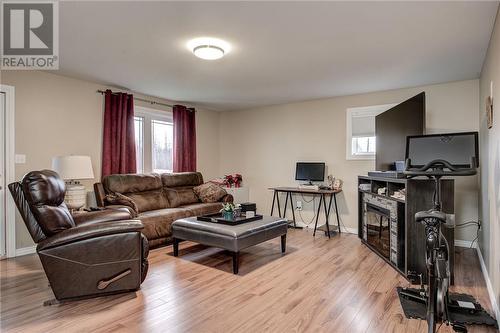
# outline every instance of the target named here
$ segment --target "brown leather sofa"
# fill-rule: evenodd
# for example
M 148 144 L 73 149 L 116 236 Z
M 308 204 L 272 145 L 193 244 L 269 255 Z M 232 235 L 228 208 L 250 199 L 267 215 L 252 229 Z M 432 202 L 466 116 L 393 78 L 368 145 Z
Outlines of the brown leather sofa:
M 37 247 L 37 251 L 52 289 L 57 300 L 66 300 L 92 297 L 128 291 L 137 290 L 146 276 L 148 268 L 148 241 L 141 233 L 143 226 L 139 220 L 131 220 L 129 211 L 123 208 L 111 209 L 89 213 L 80 213 L 73 218 L 64 202 L 65 190 L 65 183 L 53 170 L 31 171 L 19 182 L 9 184 L 9 188 L 20 213 Z
M 188 172 L 184 173 L 154 174 L 121 174 L 106 176 L 102 179 L 102 183 L 96 183 L 94 187 L 98 206 L 105 206 L 117 203 L 107 199 L 119 193 L 123 204 L 129 207 L 136 216 L 144 225 L 143 233 L 147 238 L 151 248 L 172 243 L 172 222 L 181 218 L 216 213 L 221 209 L 223 202 L 233 202 L 233 197 L 228 194 L 218 202 L 212 203 L 202 203 L 193 191 L 193 187 L 203 184 L 202 174 L 198 172 Z

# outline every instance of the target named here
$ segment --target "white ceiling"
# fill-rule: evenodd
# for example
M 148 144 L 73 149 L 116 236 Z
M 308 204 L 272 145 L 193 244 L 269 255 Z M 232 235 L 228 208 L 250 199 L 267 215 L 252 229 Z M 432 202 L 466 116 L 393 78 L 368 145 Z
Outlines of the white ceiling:
M 481 70 L 497 10 L 498 2 L 265 2 L 60 2 L 60 74 L 67 75 L 126 88 L 138 92 L 217 110 L 232 110 L 274 104 L 476 78 Z M 189 38 L 211 36 L 224 39 L 232 44 L 233 51 L 219 61 L 205 61 L 194 57 L 185 46 Z

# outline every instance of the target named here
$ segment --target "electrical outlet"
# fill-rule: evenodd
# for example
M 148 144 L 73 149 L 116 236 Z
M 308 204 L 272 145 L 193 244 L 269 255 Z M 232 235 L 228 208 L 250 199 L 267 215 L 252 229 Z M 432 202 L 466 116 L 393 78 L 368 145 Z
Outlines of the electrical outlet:
M 26 162 L 26 155 L 22 154 L 15 154 L 15 164 L 25 164 Z
M 302 209 L 302 201 L 297 201 L 296 206 L 296 210 L 301 211 Z

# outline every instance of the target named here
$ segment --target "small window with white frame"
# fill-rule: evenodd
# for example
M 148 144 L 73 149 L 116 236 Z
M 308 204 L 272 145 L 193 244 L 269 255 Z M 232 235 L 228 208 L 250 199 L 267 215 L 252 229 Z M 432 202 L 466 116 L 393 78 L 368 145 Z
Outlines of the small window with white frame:
M 138 173 L 168 173 L 173 171 L 173 121 L 171 112 L 152 109 L 139 106 L 134 106 L 135 117 L 134 115 L 137 170 Z
M 382 105 L 363 107 L 348 108 L 346 114 L 346 159 L 351 160 L 368 160 L 375 159 L 376 146 L 375 123 L 375 117 L 379 114 L 391 108 L 397 104 L 385 104 L 387 105 Z

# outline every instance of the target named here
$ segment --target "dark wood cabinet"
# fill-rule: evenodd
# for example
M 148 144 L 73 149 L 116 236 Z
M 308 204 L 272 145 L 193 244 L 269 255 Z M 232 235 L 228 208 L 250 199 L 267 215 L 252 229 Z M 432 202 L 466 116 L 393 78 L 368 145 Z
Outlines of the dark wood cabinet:
M 433 208 L 434 181 L 426 179 L 400 179 L 358 176 L 358 236 L 362 242 L 379 255 L 406 278 L 409 270 L 422 274 L 426 280 L 425 249 L 425 234 L 423 225 L 415 222 L 414 215 L 419 211 L 427 210 Z M 365 218 L 367 202 L 376 200 L 378 197 L 380 202 L 397 210 L 397 214 L 389 224 L 390 237 L 394 237 L 392 241 L 398 246 L 391 246 L 391 254 L 396 256 L 393 252 L 397 250 L 398 257 L 389 257 L 366 240 L 363 231 L 367 232 L 363 222 Z M 441 187 L 442 211 L 448 214 L 454 214 L 454 181 L 450 179 L 442 179 Z M 442 227 L 442 231 L 449 245 L 449 256 L 451 280 L 453 284 L 454 268 L 454 230 Z M 405 189 L 405 200 L 392 197 L 395 192 Z M 385 193 L 378 194 L 379 190 L 385 188 Z M 383 229 L 381 221 L 379 228 Z

